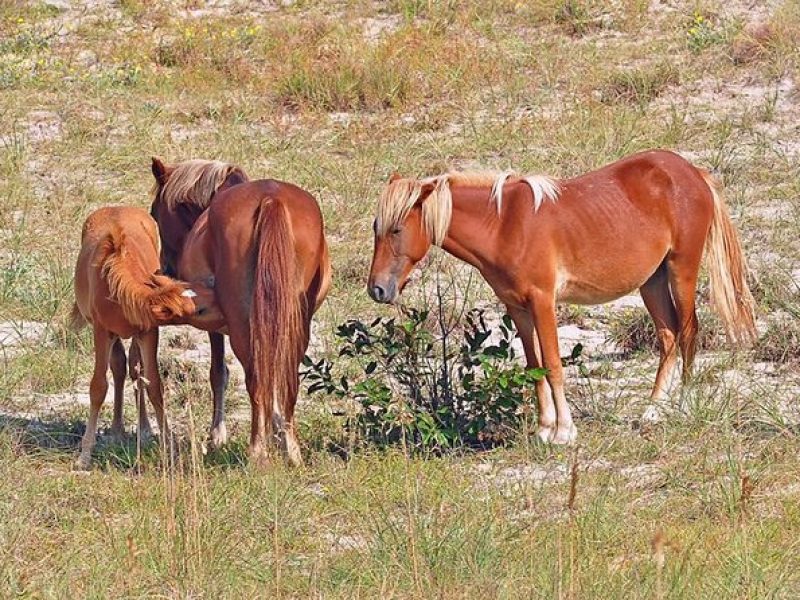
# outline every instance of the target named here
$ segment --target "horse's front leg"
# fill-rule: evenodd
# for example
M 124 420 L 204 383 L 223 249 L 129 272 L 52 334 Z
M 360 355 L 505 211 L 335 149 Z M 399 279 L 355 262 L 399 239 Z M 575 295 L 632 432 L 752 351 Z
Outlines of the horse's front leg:
M 170 460 L 175 461 L 177 457 L 177 448 L 169 428 L 163 398 L 163 390 L 157 361 L 159 337 L 159 329 L 155 328 L 137 336 L 133 341 L 138 344 L 142 366 L 144 381 L 139 380 L 138 385 L 144 383 L 150 402 L 154 409 L 160 432 L 162 449 L 169 452 Z
M 213 413 L 209 439 L 212 448 L 219 448 L 227 443 L 228 437 L 224 414 L 225 406 L 224 395 L 229 377 L 229 371 L 225 363 L 225 343 L 223 334 L 209 331 L 209 337 L 211 353 L 210 379 L 213 398 Z
M 557 321 L 555 306 L 555 296 L 553 292 L 537 290 L 533 295 L 531 304 L 534 325 L 541 349 L 543 363 L 548 372 L 546 377 L 552 391 L 557 415 L 556 420 L 556 429 L 550 441 L 556 444 L 566 444 L 573 443 L 577 438 L 577 430 L 573 422 L 570 409 L 567 403 L 564 390 L 564 378 L 558 342 Z
M 507 306 L 508 312 L 514 322 L 523 345 L 526 357 L 527 367 L 532 368 L 541 368 L 543 363 L 540 349 L 533 323 L 532 315 L 530 311 L 513 307 Z M 545 377 L 536 382 L 536 389 L 538 404 L 538 436 L 542 441 L 549 442 L 554 437 L 557 423 L 557 416 L 551 388 Z

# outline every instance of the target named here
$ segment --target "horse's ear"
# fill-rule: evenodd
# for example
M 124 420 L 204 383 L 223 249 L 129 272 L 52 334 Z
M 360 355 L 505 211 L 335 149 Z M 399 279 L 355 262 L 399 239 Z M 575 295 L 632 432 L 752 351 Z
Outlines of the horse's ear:
M 153 176 L 160 185 L 164 185 L 166 181 L 173 169 L 169 167 L 158 157 L 152 157 L 152 161 L 151 168 Z
M 422 183 L 420 190 L 420 194 L 418 199 L 418 203 L 420 203 L 426 199 L 437 187 L 437 180 L 427 180 Z
M 395 171 L 396 172 L 392 172 L 392 173 L 389 177 L 388 183 L 390 184 L 393 183 L 398 180 L 402 178 L 401 177 L 399 173 Z

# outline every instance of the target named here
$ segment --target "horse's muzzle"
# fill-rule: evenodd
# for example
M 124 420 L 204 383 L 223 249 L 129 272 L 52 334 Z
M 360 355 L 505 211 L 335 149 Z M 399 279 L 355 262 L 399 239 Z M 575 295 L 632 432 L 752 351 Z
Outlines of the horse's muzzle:
M 368 293 L 373 300 L 380 303 L 390 303 L 395 300 L 397 293 L 397 288 L 395 280 L 382 285 L 377 283 L 368 286 Z

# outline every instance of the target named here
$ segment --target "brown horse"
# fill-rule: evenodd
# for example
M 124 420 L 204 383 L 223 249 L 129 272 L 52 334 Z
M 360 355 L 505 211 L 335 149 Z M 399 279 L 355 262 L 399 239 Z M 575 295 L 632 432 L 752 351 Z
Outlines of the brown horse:
M 665 397 L 679 347 L 683 358 L 683 379 L 688 378 L 695 352 L 696 330 L 695 289 L 704 248 L 707 252 L 713 302 L 733 343 L 746 343 L 755 339 L 754 302 L 746 283 L 746 266 L 737 236 L 716 183 L 709 174 L 669 151 L 650 151 L 634 155 L 577 178 L 558 181 L 545 176 L 519 177 L 509 173 L 451 173 L 421 180 L 392 177 L 377 205 L 374 254 L 367 289 L 377 302 L 394 302 L 415 264 L 425 256 L 432 243 L 479 269 L 515 322 L 529 365 L 548 369 L 546 380 L 537 383 L 540 438 L 556 443 L 571 443 L 577 434 L 564 393 L 562 368 L 557 335 L 556 303 L 598 304 L 610 301 L 638 288 L 656 326 L 660 350 L 660 362 L 652 395 L 654 401 Z
M 76 266 L 74 284 L 76 299 L 72 316 L 75 327 L 87 322 L 93 326 L 95 365 L 90 387 L 90 413 L 77 466 L 88 469 L 96 437 L 97 421 L 108 387 L 106 372 L 111 366 L 114 382 L 114 413 L 112 433 L 118 436 L 122 434 L 122 404 L 126 371 L 126 358 L 121 338 L 133 338 L 130 355 L 130 374 L 136 383 L 140 434 L 147 436 L 150 430 L 144 403 L 143 384 L 153 405 L 164 441 L 168 432 L 157 362 L 158 325 L 220 320 L 212 290 L 201 284 L 191 284 L 175 280 L 160 274 L 157 225 L 143 209 L 127 207 L 110 207 L 96 210 L 85 221 L 82 232 L 82 243 Z
M 157 158 L 152 158 L 152 171 L 155 181 L 152 193 L 151 215 L 157 221 L 161 240 L 161 262 L 164 273 L 175 277 L 178 272 L 178 261 L 187 238 L 197 221 L 203 218 L 192 236 L 197 237 L 207 226 L 207 209 L 215 193 L 249 180 L 244 171 L 237 166 L 219 161 L 195 160 L 186 161 L 177 165 L 167 165 Z M 213 410 L 209 439 L 211 446 L 217 448 L 223 446 L 228 440 L 224 409 L 224 395 L 230 373 L 224 359 L 224 337 L 225 325 L 223 321 L 219 327 L 207 329 L 210 343 L 211 361 L 209 376 L 212 390 Z M 210 250 L 205 248 L 203 252 L 190 254 L 184 256 L 185 268 L 192 272 L 205 272 L 209 284 L 213 286 L 213 271 L 204 261 Z M 201 264 L 191 264 L 193 260 Z
M 249 181 L 242 170 L 232 165 L 215 161 L 190 161 L 171 166 L 153 158 L 152 168 L 156 184 L 151 212 L 158 222 L 165 250 L 162 255 L 165 266 L 184 278 L 213 281 L 224 322 L 212 335 L 220 336 L 215 346 L 212 336 L 212 382 L 215 406 L 212 441 L 215 427 L 223 422 L 222 393 L 224 377 L 218 389 L 214 384 L 215 364 L 224 366 L 221 330 L 229 334 L 232 349 L 244 368 L 252 413 L 250 455 L 258 460 L 263 456 L 272 433 L 280 437 L 289 461 L 294 465 L 302 462 L 296 431 L 294 409 L 299 389 L 298 368 L 309 343 L 311 318 L 327 294 L 331 272 L 320 209 L 314 197 L 292 184 L 271 180 Z

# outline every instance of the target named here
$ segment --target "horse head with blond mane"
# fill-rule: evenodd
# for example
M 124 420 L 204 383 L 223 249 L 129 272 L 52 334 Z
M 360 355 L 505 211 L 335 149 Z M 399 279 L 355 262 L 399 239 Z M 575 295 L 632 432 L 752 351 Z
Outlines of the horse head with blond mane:
M 177 261 L 187 234 L 202 213 L 207 209 L 216 193 L 231 186 L 250 180 L 245 172 L 238 166 L 230 163 L 214 160 L 193 159 L 172 165 L 164 163 L 160 158 L 152 157 L 152 172 L 155 180 L 151 193 L 152 197 L 151 216 L 158 222 L 161 241 L 161 256 L 162 268 L 167 275 L 175 276 L 177 268 Z
M 499 172 L 452 172 L 422 179 L 403 178 L 396 174 L 392 175 L 378 202 L 374 224 L 375 245 L 368 287 L 369 295 L 378 302 L 392 303 L 402 291 L 414 266 L 424 258 L 432 245 L 442 246 L 445 242 L 453 214 L 453 188 L 485 188 L 488 201 L 494 204 L 496 216 L 502 214 L 503 186 L 511 180 L 525 181 L 533 191 L 534 211 L 538 210 L 546 198 L 555 202 L 559 192 L 559 185 L 554 179 L 541 175 L 522 177 L 510 171 Z

